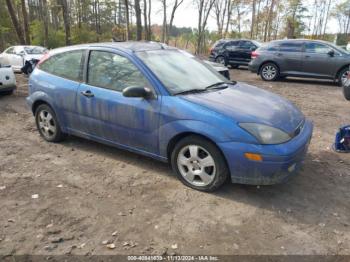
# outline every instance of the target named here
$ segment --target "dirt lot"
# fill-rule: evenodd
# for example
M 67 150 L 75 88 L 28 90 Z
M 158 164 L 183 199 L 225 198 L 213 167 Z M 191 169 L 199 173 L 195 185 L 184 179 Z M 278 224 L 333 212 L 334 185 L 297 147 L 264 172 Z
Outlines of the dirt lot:
M 34 119 L 25 106 L 26 79 L 18 74 L 19 88 L 13 96 L 0 96 L 0 255 L 11 254 L 165 254 L 350 254 L 350 154 L 334 153 L 330 148 L 338 126 L 350 122 L 350 104 L 342 96 L 341 89 L 332 83 L 309 80 L 288 80 L 272 83 L 262 82 L 259 77 L 243 69 L 231 71 L 233 79 L 247 82 L 277 93 L 293 101 L 315 124 L 314 135 L 303 171 L 286 184 L 262 187 L 227 184 L 218 192 L 210 194 L 194 191 L 182 185 L 172 173 L 168 166 L 147 158 L 79 138 L 71 137 L 61 144 L 50 144 L 41 139 L 35 127 Z M 107 249 L 105 241 L 115 244 L 115 249 Z M 32 198 L 37 193 L 39 198 Z

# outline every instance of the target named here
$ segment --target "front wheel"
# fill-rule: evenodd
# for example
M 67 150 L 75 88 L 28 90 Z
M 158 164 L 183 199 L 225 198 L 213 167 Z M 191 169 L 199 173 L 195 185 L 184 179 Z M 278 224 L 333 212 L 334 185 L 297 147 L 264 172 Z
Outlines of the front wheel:
M 171 157 L 172 168 L 182 183 L 197 190 L 209 192 L 218 189 L 226 180 L 229 173 L 225 160 L 222 154 L 215 144 L 199 136 L 188 136 L 178 142 L 173 151 Z
M 42 104 L 36 109 L 35 113 L 35 117 L 37 128 L 40 134 L 46 141 L 51 142 L 58 142 L 64 139 L 65 135 L 61 130 L 61 128 L 59 124 L 56 116 L 53 110 L 46 104 Z
M 273 63 L 267 63 L 263 65 L 260 70 L 260 74 L 261 78 L 265 81 L 276 81 L 279 76 L 279 70 L 277 66 Z
M 215 62 L 222 64 L 222 65 L 226 65 L 226 62 L 224 57 L 222 56 L 218 56 L 215 60 Z

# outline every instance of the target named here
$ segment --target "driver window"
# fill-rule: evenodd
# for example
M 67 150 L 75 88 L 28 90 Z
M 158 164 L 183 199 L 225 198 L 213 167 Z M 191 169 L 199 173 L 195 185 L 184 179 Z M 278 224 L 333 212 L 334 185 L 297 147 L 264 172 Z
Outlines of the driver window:
M 149 86 L 147 81 L 143 75 L 134 64 L 124 57 L 110 52 L 102 51 L 92 51 L 90 54 L 88 70 L 88 84 L 94 86 L 105 88 L 120 92 L 127 87 L 136 86 Z

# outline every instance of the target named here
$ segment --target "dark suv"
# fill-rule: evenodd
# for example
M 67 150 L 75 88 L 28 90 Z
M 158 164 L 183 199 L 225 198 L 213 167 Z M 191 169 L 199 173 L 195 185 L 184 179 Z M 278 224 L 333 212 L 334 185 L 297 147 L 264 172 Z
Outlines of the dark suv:
M 350 53 L 328 42 L 316 40 L 293 39 L 295 40 L 281 40 L 273 41 L 262 46 L 252 53 L 252 59 L 248 66 L 249 70 L 260 75 L 263 80 L 268 81 L 273 81 L 281 77 L 291 76 L 296 77 L 306 77 L 324 79 L 333 79 L 341 85 L 346 79 L 350 63 Z
M 226 65 L 231 65 L 234 69 L 241 65 L 247 66 L 251 59 L 251 53 L 262 45 L 259 42 L 251 40 L 239 39 L 233 40 L 235 39 L 221 39 L 214 44 L 210 51 L 209 60 L 220 63 Z

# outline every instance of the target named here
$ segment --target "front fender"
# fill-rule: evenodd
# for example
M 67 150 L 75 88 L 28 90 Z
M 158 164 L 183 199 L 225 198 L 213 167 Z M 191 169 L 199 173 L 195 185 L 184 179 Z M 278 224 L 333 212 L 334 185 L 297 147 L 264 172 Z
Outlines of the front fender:
M 171 139 L 178 135 L 182 133 L 195 133 L 206 137 L 216 143 L 228 141 L 232 141 L 232 137 L 229 132 L 228 133 L 229 128 L 225 130 L 217 128 L 205 122 L 194 120 L 177 120 L 175 121 L 169 122 L 163 125 L 159 129 L 159 146 L 160 144 L 159 152 L 162 157 L 167 157 L 167 148 L 169 143 Z

